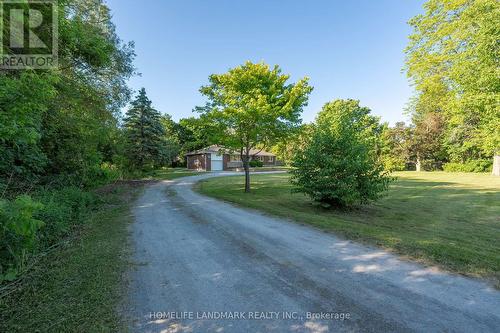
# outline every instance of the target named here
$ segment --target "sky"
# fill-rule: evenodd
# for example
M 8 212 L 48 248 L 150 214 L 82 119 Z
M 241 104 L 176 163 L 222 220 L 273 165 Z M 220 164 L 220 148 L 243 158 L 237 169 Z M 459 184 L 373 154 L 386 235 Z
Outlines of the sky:
M 133 77 L 128 83 L 134 91 L 144 87 L 157 110 L 172 115 L 174 120 L 195 115 L 192 111 L 195 106 L 204 104 L 204 99 L 198 91 L 201 86 L 208 83 L 208 76 L 213 73 L 222 73 L 247 61 L 258 62 L 263 61 L 271 65 L 279 64 L 285 74 L 290 74 L 291 83 L 307 75 L 314 89 L 304 110 L 303 119 L 306 123 L 312 121 L 325 103 L 338 98 L 360 99 L 362 105 L 370 108 L 375 115 L 392 124 L 405 118 L 404 109 L 413 91 L 403 71 L 404 61 L 404 51 L 411 29 L 407 23 L 410 18 L 422 12 L 423 0 L 301 0 L 117 0 L 107 0 L 120 38 L 125 41 L 134 41 L 136 53 L 135 66 L 141 75 Z

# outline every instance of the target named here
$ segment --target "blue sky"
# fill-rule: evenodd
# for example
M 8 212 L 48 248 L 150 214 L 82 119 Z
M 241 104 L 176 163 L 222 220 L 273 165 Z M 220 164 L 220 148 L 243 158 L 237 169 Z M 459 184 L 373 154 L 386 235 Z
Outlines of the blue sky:
M 422 11 L 423 0 L 329 0 L 294 1 L 290 0 L 203 0 L 108 0 L 119 35 L 124 41 L 135 41 L 137 57 L 135 64 L 142 76 L 132 78 L 129 85 L 134 89 L 145 87 L 156 108 L 163 113 L 171 114 L 175 120 L 194 115 L 191 110 L 197 105 L 205 103 L 198 90 L 212 73 L 221 73 L 248 60 L 255 62 L 263 61 L 271 65 L 278 64 L 294 81 L 307 75 L 314 89 L 303 115 L 304 122 L 313 121 L 316 114 L 326 102 L 339 98 L 350 98 L 359 99 L 363 105 L 369 107 L 385 121 L 392 123 L 404 119 L 403 110 L 413 91 L 402 69 L 404 62 L 403 50 L 407 43 L 407 36 L 411 31 L 407 23 L 410 18 Z

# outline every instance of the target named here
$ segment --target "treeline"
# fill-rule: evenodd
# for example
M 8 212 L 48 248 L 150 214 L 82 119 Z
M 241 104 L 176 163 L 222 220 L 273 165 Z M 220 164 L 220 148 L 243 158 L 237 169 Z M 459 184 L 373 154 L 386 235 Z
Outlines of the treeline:
M 139 177 L 147 170 L 174 164 L 182 165 L 183 161 L 177 158 L 186 151 L 201 147 L 206 143 L 199 133 L 196 119 L 185 119 L 176 124 L 168 115 L 162 115 L 153 108 L 144 90 L 140 91 L 124 118 L 121 110 L 130 100 L 133 93 L 125 83 L 135 72 L 133 61 L 135 56 L 133 43 L 125 43 L 117 36 L 108 7 L 103 0 L 59 0 L 58 5 L 59 45 L 59 67 L 48 70 L 0 70 L 0 282 L 15 279 L 28 265 L 35 254 L 56 244 L 98 204 L 100 200 L 90 191 L 95 187 L 118 179 Z
M 400 122 L 391 127 L 386 125 L 384 131 L 383 158 L 385 167 L 390 170 L 436 170 L 474 172 L 491 172 L 495 160 L 494 174 L 500 176 L 500 45 L 500 3 L 495 0 L 429 0 L 424 5 L 424 13 L 415 17 L 409 22 L 413 29 L 406 52 L 406 72 L 415 89 L 415 95 L 408 104 L 407 113 L 412 121 L 408 124 Z M 294 150 L 290 145 L 280 144 L 274 148 L 283 160 L 290 160 L 290 153 Z
M 392 130 L 391 137 L 396 138 L 394 145 L 401 147 L 394 155 L 403 153 L 406 161 L 413 161 L 425 169 L 443 168 L 449 171 L 490 171 L 494 155 L 500 155 L 500 44 L 500 3 L 495 0 L 429 0 L 424 5 L 424 13 L 413 18 L 410 22 L 414 32 L 409 36 L 409 44 L 406 50 L 406 71 L 416 90 L 416 94 L 412 100 L 408 110 L 412 118 L 412 124 L 406 128 L 400 123 Z
M 123 43 L 116 34 L 108 7 L 101 0 L 59 0 L 58 4 L 59 34 L 59 67 L 51 70 L 0 70 L 0 282 L 13 279 L 26 268 L 34 254 L 55 244 L 72 229 L 99 200 L 86 190 L 120 176 L 120 166 L 125 163 L 123 158 L 122 131 L 119 125 L 121 108 L 128 102 L 131 92 L 125 83 L 134 72 L 133 62 L 134 56 L 133 43 Z
M 209 136 L 209 125 L 198 118 L 184 118 L 177 122 L 173 121 L 170 115 L 161 113 L 153 107 L 152 102 L 147 96 L 145 88 L 139 91 L 136 98 L 132 101 L 123 121 L 122 132 L 125 140 L 123 152 L 124 162 L 121 169 L 134 175 L 163 167 L 180 167 L 185 166 L 185 152 L 205 147 L 211 143 Z

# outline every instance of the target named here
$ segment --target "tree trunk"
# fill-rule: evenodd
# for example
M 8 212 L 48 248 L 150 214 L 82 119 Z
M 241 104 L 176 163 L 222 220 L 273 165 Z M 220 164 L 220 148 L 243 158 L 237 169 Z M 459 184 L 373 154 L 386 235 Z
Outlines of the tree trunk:
M 495 176 L 500 176 L 500 152 L 497 152 L 494 157 L 493 165 L 493 169 L 492 174 Z
M 421 163 L 419 155 L 417 153 L 416 169 L 417 172 L 420 172 L 421 170 Z
M 245 192 L 248 193 L 250 192 L 250 179 L 249 160 L 249 152 L 247 149 L 245 156 L 243 160 L 243 162 L 245 173 Z

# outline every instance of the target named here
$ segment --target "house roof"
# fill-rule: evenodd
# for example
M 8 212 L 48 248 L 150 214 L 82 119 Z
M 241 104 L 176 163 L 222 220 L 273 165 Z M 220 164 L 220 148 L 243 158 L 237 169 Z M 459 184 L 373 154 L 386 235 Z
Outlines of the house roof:
M 234 155 L 239 155 L 239 152 L 234 150 L 226 149 L 224 147 L 217 145 L 211 145 L 211 146 L 198 150 L 186 153 L 187 156 L 191 155 L 195 155 L 209 153 L 222 153 Z M 275 154 L 258 149 L 251 149 L 250 151 L 250 155 L 253 156 L 275 156 Z

